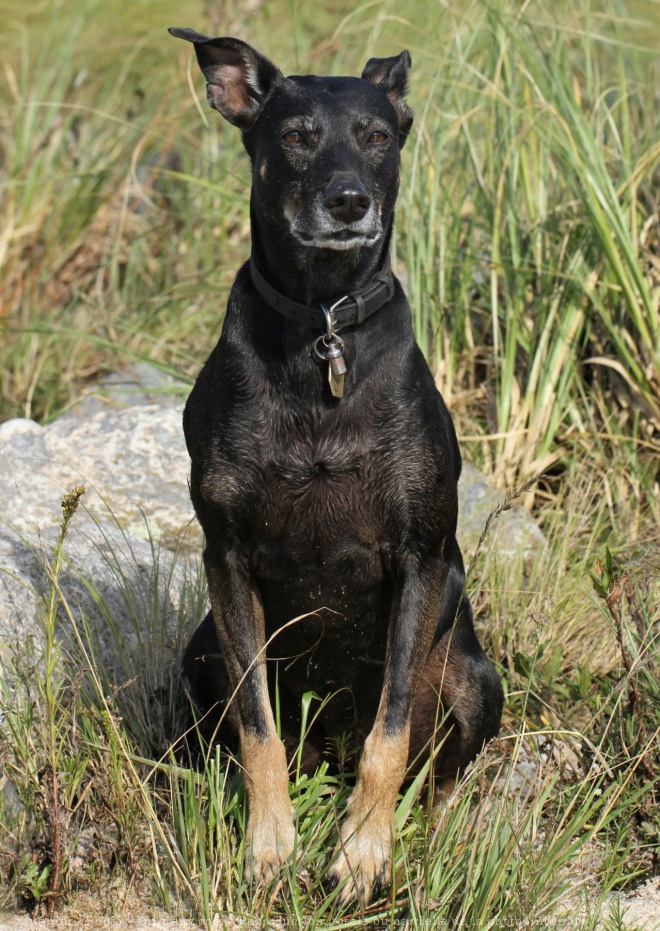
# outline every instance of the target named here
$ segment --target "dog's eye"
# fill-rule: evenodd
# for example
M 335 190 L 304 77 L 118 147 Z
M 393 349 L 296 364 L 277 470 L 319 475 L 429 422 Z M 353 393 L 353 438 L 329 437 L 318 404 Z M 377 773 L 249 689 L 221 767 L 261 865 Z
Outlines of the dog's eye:
M 377 145 L 384 143 L 388 139 L 388 135 L 382 131 L 374 131 L 369 138 L 369 143 Z
M 282 137 L 285 142 L 292 145 L 300 145 L 303 141 L 303 136 L 301 132 L 295 131 L 289 131 L 284 133 Z

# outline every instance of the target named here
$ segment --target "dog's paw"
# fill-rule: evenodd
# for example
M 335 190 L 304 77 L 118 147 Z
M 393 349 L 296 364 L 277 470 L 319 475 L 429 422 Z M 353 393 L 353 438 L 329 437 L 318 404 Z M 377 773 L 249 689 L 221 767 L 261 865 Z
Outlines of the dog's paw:
M 293 851 L 295 842 L 295 831 L 291 809 L 290 816 L 278 819 L 272 816 L 263 818 L 256 822 L 252 817 L 248 823 L 246 855 L 244 866 L 244 878 L 247 882 L 251 881 L 258 885 L 270 882 L 278 873 Z
M 345 905 L 357 899 L 366 905 L 377 891 L 391 884 L 391 852 L 393 825 L 389 820 L 373 817 L 360 824 L 355 818 L 349 817 L 341 832 L 341 839 L 335 849 L 326 882 L 329 891 L 339 886 L 340 890 L 337 899 L 338 905 Z

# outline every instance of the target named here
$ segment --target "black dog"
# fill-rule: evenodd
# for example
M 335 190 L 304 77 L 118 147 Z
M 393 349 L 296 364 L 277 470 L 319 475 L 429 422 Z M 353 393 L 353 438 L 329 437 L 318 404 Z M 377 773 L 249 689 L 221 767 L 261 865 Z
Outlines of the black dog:
M 464 567 L 456 540 L 457 486 L 461 463 L 453 424 L 413 335 L 410 311 L 400 285 L 391 275 L 388 256 L 400 167 L 400 153 L 413 119 L 405 100 L 410 55 L 369 60 L 361 78 L 284 77 L 274 65 L 243 42 L 230 38 L 210 39 L 185 28 L 170 33 L 192 42 L 206 80 L 209 104 L 240 129 L 252 163 L 252 258 L 240 271 L 232 289 L 221 339 L 201 372 L 185 409 L 184 430 L 192 462 L 191 496 L 208 544 L 204 553 L 212 610 L 190 641 L 184 667 L 201 708 L 230 703 L 228 720 L 238 739 L 249 801 L 247 872 L 257 880 L 270 879 L 294 848 L 294 825 L 288 790 L 287 750 L 299 739 L 300 698 L 311 689 L 323 697 L 336 691 L 307 737 L 306 766 L 317 763 L 328 740 L 352 728 L 366 737 L 356 785 L 330 870 L 331 883 L 343 882 L 341 899 L 366 898 L 375 882 L 389 882 L 395 804 L 407 769 L 426 748 L 445 738 L 434 768 L 438 784 L 454 778 L 498 730 L 502 705 L 501 683 L 477 640 L 464 587 Z M 277 674 L 283 738 L 278 738 L 270 697 Z

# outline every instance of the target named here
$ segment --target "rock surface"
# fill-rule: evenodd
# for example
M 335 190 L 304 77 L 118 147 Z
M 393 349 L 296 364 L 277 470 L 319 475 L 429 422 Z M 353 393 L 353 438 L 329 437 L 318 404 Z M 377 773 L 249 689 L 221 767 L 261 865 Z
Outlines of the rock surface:
M 4 522 L 16 530 L 31 535 L 57 527 L 61 519 L 60 501 L 64 494 L 82 484 L 87 488 L 83 505 L 102 523 L 116 523 L 134 537 L 174 537 L 186 529 L 194 517 L 187 486 L 189 466 L 181 425 L 181 407 L 171 408 L 153 404 L 117 410 L 102 410 L 87 419 L 64 417 L 44 427 L 29 420 L 19 419 L 0 424 L 0 504 Z
M 182 403 L 174 403 L 171 395 L 151 395 L 140 372 L 124 381 L 111 378 L 101 401 L 98 396 L 88 398 L 76 414 L 70 413 L 45 426 L 20 418 L 0 425 L 0 655 L 2 641 L 16 642 L 31 634 L 39 637 L 43 596 L 49 587 L 44 562 L 52 556 L 62 517 L 60 499 L 74 487 L 83 484 L 87 490 L 71 525 L 65 547 L 66 561 L 61 580 L 63 591 L 84 609 L 94 614 L 94 602 L 81 579 L 92 579 L 119 624 L 130 630 L 136 619 L 128 617 L 126 590 L 173 563 L 171 553 L 184 539 L 198 553 L 202 539 L 188 495 L 189 461 L 181 426 Z M 459 542 L 468 555 L 476 546 L 489 514 L 502 497 L 474 467 L 465 464 L 459 488 Z M 514 509 L 496 517 L 486 545 L 507 559 L 520 551 L 528 559 L 544 545 L 544 537 L 526 511 Z M 160 555 L 156 570 L 154 540 Z
M 118 651 L 114 639 L 120 638 L 124 650 L 137 641 L 140 630 L 145 628 L 146 619 L 158 612 L 159 621 L 166 633 L 176 618 L 177 593 L 181 591 L 186 574 L 185 566 L 176 562 L 173 553 L 126 533 L 112 524 L 96 524 L 89 515 L 80 515 L 71 525 L 65 542 L 63 563 L 58 582 L 76 623 L 83 617 L 93 628 L 93 640 L 101 652 L 107 670 L 111 672 Z M 31 637 L 39 645 L 43 638 L 44 607 L 50 587 L 48 568 L 52 565 L 58 534 L 56 528 L 47 528 L 39 537 L 15 533 L 7 527 L 0 526 L 0 669 L 6 650 L 18 645 L 22 649 Z M 60 633 L 69 638 L 73 632 L 72 625 L 61 609 L 59 615 Z
M 464 554 L 473 552 L 477 546 L 490 514 L 496 509 L 503 499 L 502 493 L 491 485 L 486 477 L 472 465 L 464 463 L 458 487 L 459 507 L 458 541 Z M 521 553 L 526 561 L 531 558 L 545 545 L 545 537 L 529 513 L 520 507 L 513 508 L 497 515 L 492 522 L 485 545 L 490 549 L 495 549 L 499 558 L 509 558 Z

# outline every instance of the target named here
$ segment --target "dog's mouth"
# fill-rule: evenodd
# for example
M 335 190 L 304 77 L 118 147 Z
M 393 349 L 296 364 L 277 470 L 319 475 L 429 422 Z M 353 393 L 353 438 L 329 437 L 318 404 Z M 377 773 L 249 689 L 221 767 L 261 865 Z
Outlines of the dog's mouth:
M 352 239 L 359 238 L 365 238 L 363 234 L 357 234 L 349 229 L 345 229 L 331 234 L 329 236 L 330 239 L 344 242 Z
M 368 234 L 362 231 L 357 231 L 347 228 L 330 232 L 310 232 L 292 228 L 292 231 L 298 240 L 307 246 L 327 249 L 344 250 L 372 245 L 378 240 L 379 232 Z

